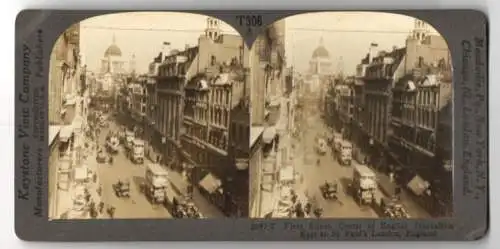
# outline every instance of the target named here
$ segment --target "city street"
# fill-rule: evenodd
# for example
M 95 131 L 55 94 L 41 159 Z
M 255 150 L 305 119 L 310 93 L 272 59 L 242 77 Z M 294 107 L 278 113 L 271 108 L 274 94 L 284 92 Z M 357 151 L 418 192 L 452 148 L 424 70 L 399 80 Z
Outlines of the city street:
M 91 163 L 88 167 L 96 166 L 99 183 L 102 185 L 102 200 L 105 204 L 116 208 L 115 214 L 115 218 L 127 219 L 140 218 L 171 218 L 170 214 L 162 205 L 153 205 L 149 202 L 144 194 L 140 193 L 139 187 L 145 176 L 145 167 L 149 162 L 147 161 L 142 165 L 132 163 L 125 155 L 123 147 L 121 147 L 117 155 L 114 156 L 114 160 L 112 165 L 106 164 L 97 164 L 95 154 L 88 158 Z M 118 198 L 113 191 L 112 185 L 118 182 L 118 180 L 128 180 L 130 181 L 130 198 Z M 103 148 L 105 143 L 105 138 L 108 130 L 119 131 L 117 126 L 111 119 L 109 129 L 102 130 L 98 139 L 98 145 Z
M 107 164 L 102 164 L 99 168 L 98 174 L 102 175 L 105 179 L 103 185 L 104 190 L 103 193 L 105 199 L 110 199 L 110 204 L 117 203 L 124 206 L 123 216 L 126 218 L 167 218 L 171 216 L 165 208 L 161 206 L 152 206 L 144 195 L 139 192 L 139 184 L 145 180 L 145 165 L 152 163 L 147 156 L 143 165 L 134 164 L 125 156 L 123 147 L 121 147 L 121 151 L 114 157 L 114 161 L 112 167 Z M 218 218 L 225 217 L 221 211 L 202 196 L 198 189 L 194 187 L 193 197 L 193 201 L 203 215 L 210 218 Z M 131 183 L 131 200 L 117 198 L 111 186 L 119 180 L 117 179 L 129 179 Z M 165 168 L 168 172 L 171 183 L 175 185 L 177 189 L 186 189 L 188 183 L 181 173 Z M 110 118 L 109 123 L 109 130 L 117 131 L 122 128 L 116 122 Z M 108 129 L 101 131 L 99 139 L 100 146 L 104 145 L 106 136 Z M 116 206 L 116 216 L 120 218 L 120 208 Z
M 317 202 L 318 206 L 324 209 L 323 217 L 334 218 L 344 218 L 348 217 L 359 218 L 374 218 L 378 217 L 374 211 L 369 207 L 360 207 L 348 193 L 347 188 L 352 178 L 353 171 L 351 167 L 347 166 L 341 166 L 334 158 L 330 149 L 325 155 L 320 155 L 315 152 L 316 142 L 315 140 L 318 135 L 323 136 L 330 133 L 328 128 L 323 122 L 318 112 L 312 112 L 312 110 L 304 110 L 303 122 L 300 123 L 301 129 L 300 139 L 293 139 L 294 155 L 294 166 L 296 171 L 302 175 L 303 182 L 297 186 L 297 192 L 306 194 Z M 320 186 L 327 181 L 331 182 L 337 180 L 339 184 L 339 192 L 338 201 L 326 200 L 321 196 Z M 320 160 L 320 166 L 316 165 L 318 157 Z M 309 106 L 313 109 L 315 105 L 310 105 L 306 104 L 303 106 Z

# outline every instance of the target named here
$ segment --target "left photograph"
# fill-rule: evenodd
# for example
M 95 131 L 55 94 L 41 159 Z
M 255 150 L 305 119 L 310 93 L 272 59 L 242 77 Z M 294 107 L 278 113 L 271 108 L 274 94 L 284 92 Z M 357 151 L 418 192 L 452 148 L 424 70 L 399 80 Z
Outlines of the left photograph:
M 248 155 L 250 126 L 248 73 L 248 50 L 241 36 L 230 26 L 218 19 L 196 14 L 165 12 L 137 12 L 104 15 L 84 20 L 69 27 L 55 42 L 50 58 L 50 70 L 48 86 L 49 110 L 49 219 L 152 219 L 185 218 L 229 218 L 248 217 Z

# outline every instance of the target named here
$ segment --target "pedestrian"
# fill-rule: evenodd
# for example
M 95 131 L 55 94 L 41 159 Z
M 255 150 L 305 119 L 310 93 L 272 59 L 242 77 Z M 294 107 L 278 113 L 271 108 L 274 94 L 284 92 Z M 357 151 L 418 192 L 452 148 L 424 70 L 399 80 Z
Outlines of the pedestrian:
M 92 203 L 93 204 L 90 208 L 90 215 L 92 219 L 96 219 L 98 215 L 98 213 L 95 205 L 96 204 Z
M 100 210 L 98 210 L 100 214 L 102 214 L 104 210 L 104 204 L 101 200 L 99 203 L 98 209 Z
M 102 194 L 102 186 L 100 183 L 96 191 L 99 196 L 103 195 Z
M 94 172 L 92 176 L 93 180 L 93 183 L 96 183 L 97 181 L 97 174 Z
M 110 218 L 113 219 L 114 217 L 115 211 L 115 207 L 111 206 L 107 208 L 107 212 Z

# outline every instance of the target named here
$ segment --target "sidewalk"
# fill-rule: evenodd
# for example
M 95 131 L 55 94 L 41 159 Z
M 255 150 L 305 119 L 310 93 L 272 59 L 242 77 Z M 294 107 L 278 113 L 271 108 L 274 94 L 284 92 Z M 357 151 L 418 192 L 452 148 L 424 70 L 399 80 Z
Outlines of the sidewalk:
M 199 191 L 197 185 L 193 189 L 193 201 L 203 215 L 208 218 L 224 218 L 226 217 L 222 211 L 203 196 Z M 178 192 L 186 192 L 189 184 L 185 178 L 179 172 L 168 169 L 169 174 L 169 178 L 172 183 Z
M 262 187 L 264 186 L 259 186 L 260 195 L 259 206 L 259 217 L 263 218 L 267 215 L 273 211 L 274 207 L 276 191 L 277 187 L 276 188 L 277 182 L 274 176 L 277 169 L 277 163 L 278 153 L 273 151 L 268 157 L 263 159 L 261 173 L 262 180 L 262 184 L 267 186 L 268 185 L 272 186 L 272 189 L 266 189 Z
M 403 186 L 401 190 L 400 198 L 403 205 L 404 205 L 411 217 L 418 218 L 431 218 L 432 216 L 412 198 L 411 193 L 409 193 L 407 189 Z M 376 172 L 378 180 L 379 190 L 386 196 L 391 195 L 392 189 L 396 188 L 398 184 L 391 182 L 389 176 L 379 172 Z
M 60 218 L 62 214 L 66 213 L 73 208 L 73 200 L 75 188 L 74 182 L 70 182 L 71 186 L 67 191 L 63 190 L 58 190 L 59 197 L 57 209 L 58 213 L 56 218 Z M 88 151 L 88 154 L 86 154 L 85 149 L 82 149 L 82 157 L 84 154 L 88 155 L 86 159 L 82 158 L 80 164 L 73 164 L 72 171 L 76 168 L 82 167 L 84 165 L 88 167 L 93 173 L 97 173 L 97 164 L 95 161 L 95 150 Z M 85 185 L 89 192 L 93 201 L 94 201 L 97 206 L 101 200 L 101 198 L 97 192 L 99 181 L 94 182 L 89 178 L 89 182 L 85 184 Z M 73 155 L 73 159 L 76 163 L 78 161 L 75 155 Z M 85 141 L 85 137 L 81 137 L 81 142 Z M 100 214 L 98 218 L 102 218 L 105 214 Z

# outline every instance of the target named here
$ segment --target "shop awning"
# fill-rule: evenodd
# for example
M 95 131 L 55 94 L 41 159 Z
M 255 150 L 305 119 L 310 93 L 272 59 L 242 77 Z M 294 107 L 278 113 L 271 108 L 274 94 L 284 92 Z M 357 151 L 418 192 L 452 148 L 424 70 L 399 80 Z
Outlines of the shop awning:
M 49 137 L 48 143 L 49 147 L 55 140 L 59 133 L 61 129 L 61 126 L 55 125 L 51 125 L 50 124 L 48 133 Z
M 59 170 L 62 171 L 68 171 L 71 167 L 71 161 L 69 160 L 62 160 L 60 163 Z
M 249 165 L 249 159 L 247 158 L 238 158 L 236 159 L 235 160 L 235 165 L 238 170 L 244 170 L 248 169 Z
M 263 133 L 263 142 L 266 143 L 271 143 L 275 137 L 276 137 L 277 133 L 276 127 L 272 126 L 265 128 L 264 132 Z
M 81 168 L 75 168 L 74 173 L 74 177 L 76 181 L 82 181 L 87 179 L 88 177 L 88 172 L 87 168 L 83 167 L 79 167 Z
M 407 185 L 408 189 L 410 189 L 415 195 L 420 196 L 429 188 L 429 183 L 422 178 L 418 175 L 416 175 Z
M 64 100 L 64 104 L 65 106 L 74 105 L 76 104 L 77 100 L 75 96 L 66 96 Z
M 221 186 L 222 184 L 220 180 L 213 175 L 213 174 L 210 173 L 204 177 L 199 183 L 200 186 L 204 189 L 210 194 L 212 194 L 216 192 Z
M 255 143 L 256 143 L 258 139 L 263 133 L 265 129 L 263 126 L 252 126 L 250 129 L 250 143 L 249 145 L 251 149 Z
M 294 179 L 294 167 L 290 166 L 287 166 L 282 168 L 281 167 L 279 175 L 281 183 L 283 181 L 293 181 Z
M 60 141 L 65 142 L 67 142 L 72 135 L 73 133 L 73 126 L 71 125 L 65 125 L 67 126 L 63 126 L 60 131 L 59 136 Z

